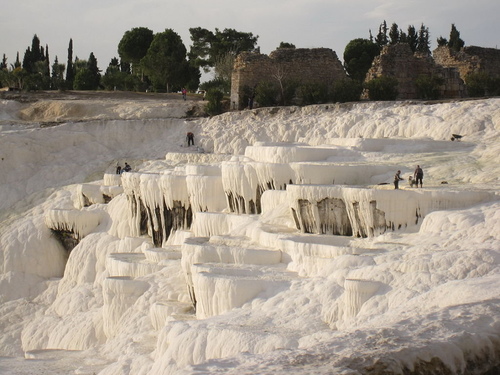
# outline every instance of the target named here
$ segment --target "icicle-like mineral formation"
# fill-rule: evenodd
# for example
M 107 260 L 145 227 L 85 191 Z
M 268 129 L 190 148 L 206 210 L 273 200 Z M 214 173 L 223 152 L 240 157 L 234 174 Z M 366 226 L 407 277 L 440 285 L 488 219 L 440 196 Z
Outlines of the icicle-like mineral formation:
M 396 230 L 417 224 L 429 213 L 433 211 L 463 208 L 494 199 L 492 193 L 480 191 L 418 190 L 413 191 L 372 189 L 340 186 L 310 185 L 288 185 L 287 192 L 289 201 L 298 229 L 305 233 L 324 234 L 364 237 L 373 236 L 383 233 L 387 230 Z

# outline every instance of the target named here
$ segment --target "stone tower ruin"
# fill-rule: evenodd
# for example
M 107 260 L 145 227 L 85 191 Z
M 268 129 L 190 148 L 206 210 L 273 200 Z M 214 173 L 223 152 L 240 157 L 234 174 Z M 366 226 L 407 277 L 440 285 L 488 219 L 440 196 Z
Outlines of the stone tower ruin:
M 457 69 L 462 79 L 464 79 L 468 74 L 482 71 L 493 77 L 500 77 L 500 49 L 486 48 L 474 46 L 465 47 L 458 51 L 453 50 L 445 46 L 440 46 L 433 51 L 433 56 L 436 63 L 444 67 Z
M 346 73 L 337 55 L 333 50 L 326 48 L 303 49 L 287 48 L 280 48 L 268 55 L 252 52 L 243 52 L 237 56 L 232 73 L 231 88 L 231 109 L 243 109 L 248 104 L 244 102 L 245 90 L 252 89 L 261 82 L 283 79 L 289 79 L 303 83 L 332 83 L 337 80 L 346 78 Z
M 465 86 L 457 70 L 450 66 L 446 67 L 436 64 L 435 60 L 429 55 L 425 54 L 413 53 L 409 45 L 405 43 L 391 45 L 384 46 L 379 56 L 375 57 L 371 67 L 366 75 L 365 82 L 381 76 L 390 76 L 398 79 L 398 99 L 404 100 L 418 98 L 417 87 L 415 81 L 421 75 L 429 76 L 434 75 L 442 78 L 444 82 L 440 89 L 442 98 L 460 98 L 465 96 Z M 365 99 L 368 95 L 364 93 Z

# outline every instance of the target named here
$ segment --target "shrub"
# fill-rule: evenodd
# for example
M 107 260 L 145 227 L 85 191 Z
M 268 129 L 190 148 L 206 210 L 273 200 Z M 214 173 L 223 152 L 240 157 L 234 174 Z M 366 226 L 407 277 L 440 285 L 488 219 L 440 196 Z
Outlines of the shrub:
M 440 95 L 440 88 L 444 83 L 444 78 L 432 75 L 421 75 L 415 80 L 415 84 L 417 88 L 417 94 L 420 99 L 433 100 L 439 99 Z
M 247 85 L 245 85 L 242 89 L 243 93 L 244 94 L 240 96 L 240 103 L 238 103 L 238 107 L 241 108 L 245 108 L 248 106 L 249 100 L 253 95 L 255 100 L 255 89 L 253 89 Z M 236 103 L 233 103 L 233 107 L 236 107 Z
M 500 79 L 491 77 L 485 72 L 477 72 L 468 74 L 465 78 L 465 81 L 469 97 L 477 97 L 494 95 L 498 95 L 500 92 Z
M 279 105 L 289 105 L 293 104 L 296 100 L 296 96 L 297 90 L 300 85 L 298 81 L 291 79 L 282 80 L 281 85 L 278 89 L 279 94 L 278 97 L 279 97 L 278 101 Z M 278 86 L 281 84 L 278 82 L 277 85 Z
M 328 101 L 328 90 L 327 85 L 324 84 L 312 83 L 301 84 L 298 89 L 299 103 L 301 105 L 307 105 L 324 103 Z
M 359 101 L 362 91 L 363 87 L 361 82 L 351 79 L 347 78 L 342 80 L 337 81 L 333 84 L 331 98 L 332 102 L 341 102 Z
M 219 78 L 217 78 L 204 82 L 199 85 L 200 90 L 205 90 L 208 94 L 208 91 L 213 90 L 211 91 L 216 90 L 221 92 L 225 94 L 229 94 L 230 87 L 227 86 L 227 82 Z
M 210 115 L 217 115 L 222 113 L 223 112 L 223 108 L 222 101 L 224 94 L 220 91 L 215 89 L 211 89 L 207 91 L 206 95 L 206 99 L 208 102 L 205 107 L 206 112 Z
M 259 105 L 264 107 L 275 106 L 278 104 L 278 99 L 280 94 L 279 89 L 274 83 L 267 81 L 263 81 L 258 84 L 255 89 L 255 100 Z
M 387 76 L 381 76 L 371 80 L 365 84 L 365 87 L 368 91 L 368 95 L 370 100 L 396 100 L 399 93 L 397 89 L 398 84 L 398 80 L 396 78 Z

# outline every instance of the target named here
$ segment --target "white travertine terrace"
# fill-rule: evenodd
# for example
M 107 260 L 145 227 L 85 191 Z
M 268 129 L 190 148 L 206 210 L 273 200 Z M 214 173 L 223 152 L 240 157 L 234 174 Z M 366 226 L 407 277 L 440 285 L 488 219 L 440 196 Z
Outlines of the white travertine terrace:
M 499 144 L 500 99 L 443 103 L 357 103 L 235 112 L 200 120 L 166 119 L 96 121 L 62 124 L 48 128 L 12 129 L 1 134 L 0 145 L 24 163 L 1 181 L 2 207 L 11 207 L 0 223 L 0 367 L 21 357 L 34 374 L 36 366 L 51 363 L 72 373 L 109 375 L 148 374 L 272 373 L 277 375 L 305 373 L 325 374 L 363 371 L 388 364 L 400 374 L 419 368 L 462 374 L 497 369 L 500 338 L 499 296 L 500 284 Z M 424 165 L 424 188 L 409 187 L 407 180 L 417 164 Z M 180 147 L 186 130 L 195 131 L 197 148 Z M 133 166 L 132 172 L 115 175 L 116 160 L 128 160 Z M 36 168 L 38 159 L 60 164 L 52 176 L 49 168 Z M 398 168 L 405 178 L 397 191 L 391 183 Z M 450 132 L 466 135 L 461 142 L 448 141 Z M 16 169 L 8 154 L 0 164 Z

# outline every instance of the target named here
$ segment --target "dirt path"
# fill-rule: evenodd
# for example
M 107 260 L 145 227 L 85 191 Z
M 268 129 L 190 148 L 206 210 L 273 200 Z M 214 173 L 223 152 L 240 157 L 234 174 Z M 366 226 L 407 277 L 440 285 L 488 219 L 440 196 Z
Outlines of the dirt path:
M 119 91 L 104 91 L 100 90 L 98 91 L 47 91 L 25 92 L 14 91 L 0 92 L 0 99 L 15 100 L 22 102 L 35 102 L 41 100 L 97 100 L 101 99 L 110 100 L 135 100 L 139 101 L 144 100 L 150 101 L 155 100 L 163 101 L 168 100 L 182 100 L 182 95 L 178 93 L 149 93 L 141 92 Z M 202 101 L 202 95 L 194 94 L 188 94 L 187 100 L 191 100 Z

